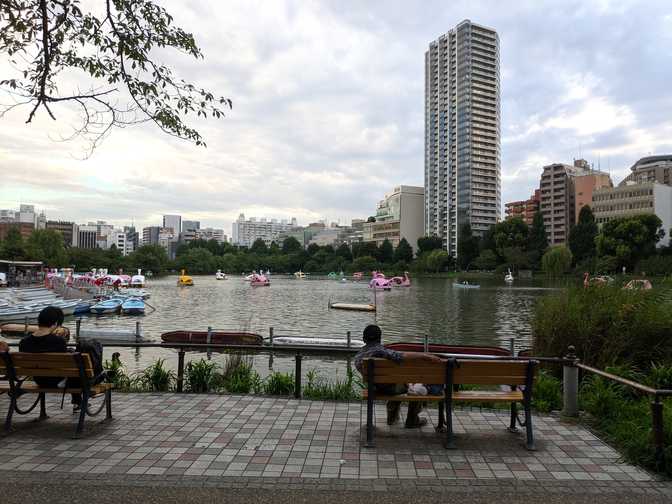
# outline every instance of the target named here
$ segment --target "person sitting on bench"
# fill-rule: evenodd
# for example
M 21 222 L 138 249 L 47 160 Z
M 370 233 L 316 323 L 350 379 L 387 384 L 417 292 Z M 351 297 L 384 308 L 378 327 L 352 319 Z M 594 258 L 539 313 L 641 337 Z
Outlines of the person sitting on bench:
M 38 314 L 38 330 L 27 336 L 22 339 L 19 344 L 19 351 L 31 353 L 63 353 L 68 352 L 66 341 L 63 330 L 62 324 L 64 320 L 64 315 L 61 309 L 57 307 L 47 306 Z M 33 380 L 42 387 L 51 388 L 62 386 L 75 388 L 80 386 L 80 380 L 77 378 L 69 378 L 65 381 L 60 377 L 34 377 Z M 73 411 L 77 411 L 81 402 L 81 396 L 78 394 L 72 394 Z
M 378 325 L 368 325 L 363 332 L 363 340 L 365 345 L 356 355 L 354 361 L 356 367 L 361 373 L 364 358 L 384 358 L 399 363 L 403 361 L 416 360 L 430 362 L 436 362 L 442 359 L 431 354 L 416 352 L 398 352 L 384 347 L 382 343 L 382 331 Z M 418 428 L 427 424 L 427 420 L 418 416 L 423 405 L 419 402 L 409 402 L 408 411 L 405 423 L 405 428 Z M 385 384 L 376 384 L 376 392 L 385 395 L 395 395 L 407 393 L 407 387 L 403 385 Z M 399 420 L 401 401 L 387 401 L 387 425 L 393 425 Z

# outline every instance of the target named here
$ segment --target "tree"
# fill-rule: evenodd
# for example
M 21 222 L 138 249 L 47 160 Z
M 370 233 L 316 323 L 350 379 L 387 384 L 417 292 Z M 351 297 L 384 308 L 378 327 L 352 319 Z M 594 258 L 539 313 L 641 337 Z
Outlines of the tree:
M 311 256 L 315 255 L 316 253 L 320 251 L 320 247 L 316 243 L 312 243 L 308 246 L 307 251 L 307 253 Z
M 394 251 L 392 243 L 387 239 L 385 239 L 379 248 L 378 258 L 381 263 L 389 264 L 393 261 L 394 257 Z
M 290 237 L 286 237 L 283 241 L 282 246 L 282 252 L 285 254 L 302 251 L 303 247 L 299 241 L 294 237 Z
M 15 103 L 5 107 L 0 113 L 18 107 L 28 107 L 27 124 L 42 110 L 55 120 L 57 107 L 69 105 L 79 110 L 82 121 L 73 136 L 80 136 L 90 142 L 91 150 L 112 128 L 152 121 L 165 133 L 202 145 L 206 145 L 198 131 L 185 123 L 182 118 L 190 113 L 198 117 L 223 117 L 225 108 L 231 108 L 231 102 L 174 76 L 171 68 L 155 60 L 154 49 L 172 48 L 198 59 L 204 58 L 192 35 L 174 25 L 172 16 L 162 7 L 150 0 L 109 0 L 86 3 L 84 7 L 79 0 L 0 1 L 0 52 L 7 56 L 10 64 L 0 86 L 15 97 Z M 83 75 L 86 80 L 84 87 L 71 88 L 65 79 L 72 74 Z
M 348 244 L 346 243 L 342 243 L 335 252 L 337 256 L 338 256 L 349 262 L 352 261 L 352 253 Z
M 479 256 L 479 241 L 478 237 L 473 236 L 471 227 L 469 223 L 465 223 L 461 228 L 458 238 L 457 257 L 459 267 L 464 270 L 468 270 L 471 262 Z
M 544 255 L 542 258 L 542 268 L 544 272 L 552 278 L 557 278 L 566 272 L 571 268 L 572 260 L 572 255 L 570 251 L 567 247 L 561 245 L 550 248 Z
M 378 264 L 375 258 L 370 256 L 362 256 L 357 258 L 353 261 L 352 266 L 353 271 L 369 272 L 378 269 Z
M 366 222 L 369 223 L 375 223 L 376 221 L 376 217 L 372 216 L 370 216 L 368 217 Z
M 208 250 L 204 248 L 195 248 L 190 250 L 178 258 L 177 257 L 176 264 L 177 268 L 186 270 L 187 272 L 196 274 L 211 273 L 217 269 L 218 262 L 215 256 Z
M 5 239 L 0 244 L 0 257 L 7 260 L 18 260 L 26 258 L 26 250 L 23 238 L 17 226 L 11 226 L 8 230 Z
M 579 215 L 578 223 L 570 229 L 569 238 L 569 247 L 572 253 L 574 260 L 578 263 L 595 256 L 596 249 L 595 240 L 598 234 L 598 227 L 591 209 L 588 205 L 584 205 L 581 209 Z
M 249 250 L 250 250 L 251 253 L 258 254 L 266 254 L 268 251 L 266 244 L 263 239 L 259 238 L 253 242 L 253 243 Z
M 128 263 L 132 268 L 139 269 L 146 271 L 151 271 L 155 274 L 161 274 L 167 267 L 169 260 L 165 249 L 159 245 L 145 245 L 141 246 L 128 256 Z
M 64 245 L 62 234 L 54 230 L 35 230 L 28 239 L 26 245 L 27 255 L 34 260 L 43 261 L 46 266 L 59 268 L 67 264 L 68 257 Z
M 616 258 L 619 267 L 625 266 L 631 270 L 636 262 L 655 253 L 656 244 L 664 235 L 661 221 L 655 214 L 647 214 L 613 219 L 604 224 L 600 233 L 596 239 L 596 249 L 599 256 L 612 256 Z
M 527 245 L 528 257 L 530 263 L 532 267 L 536 268 L 540 267 L 541 258 L 548 247 L 548 242 L 542 213 L 538 210 L 534 215 L 532 225 L 529 230 Z
M 444 250 L 434 250 L 428 254 L 427 259 L 427 266 L 432 272 L 437 273 L 444 271 L 451 262 L 452 258 L 448 252 Z
M 413 250 L 411 246 L 405 238 L 402 238 L 394 252 L 394 261 L 398 263 L 398 262 L 402 262 L 409 263 L 413 260 Z
M 483 270 L 493 270 L 497 267 L 498 263 L 498 258 L 494 251 L 489 249 L 481 252 L 479 256 L 473 261 L 473 265 L 476 269 Z
M 437 236 L 426 236 L 418 238 L 417 242 L 418 250 L 418 254 L 428 252 L 439 249 L 442 249 L 443 245 L 443 242 L 441 238 Z
M 493 235 L 497 253 L 500 257 L 504 258 L 504 249 L 509 248 L 518 248 L 526 250 L 529 231 L 527 226 L 521 218 L 510 218 L 496 224 L 493 231 Z

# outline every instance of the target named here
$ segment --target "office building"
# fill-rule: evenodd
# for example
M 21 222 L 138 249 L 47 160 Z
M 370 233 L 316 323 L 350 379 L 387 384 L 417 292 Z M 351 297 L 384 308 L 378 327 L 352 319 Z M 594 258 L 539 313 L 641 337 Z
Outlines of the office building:
M 179 234 L 182 230 L 181 223 L 181 215 L 163 215 L 163 228 L 169 228 L 173 229 L 173 233 L 175 236 L 179 236 Z
M 423 217 L 424 213 L 424 187 L 402 186 L 394 187 L 392 192 L 379 202 L 376 209 L 375 222 L 369 222 L 363 223 L 363 242 L 375 242 L 379 247 L 387 238 L 395 248 L 404 237 L 413 248 L 414 253 L 417 249 L 417 240 L 424 235 Z
M 294 217 L 289 222 L 285 219 L 279 221 L 275 219 L 268 220 L 264 217 L 259 220 L 253 217 L 246 220 L 242 212 L 238 218 L 232 225 L 232 234 L 233 244 L 248 247 L 252 245 L 257 239 L 262 239 L 268 247 L 274 241 L 280 245 L 280 238 L 282 234 L 288 232 L 297 227 L 297 222 Z
M 162 227 L 158 226 L 152 226 L 143 228 L 142 239 L 142 245 L 154 245 L 158 244 L 159 240 L 159 233 Z
M 672 154 L 664 155 L 649 156 L 639 159 L 631 168 L 631 172 L 618 186 L 624 186 L 632 182 L 638 183 L 657 182 L 666 185 L 672 185 L 672 179 L 669 174 L 672 170 Z
M 28 239 L 35 229 L 34 225 L 31 223 L 9 222 L 0 222 L 0 240 L 5 240 L 10 229 L 14 228 L 18 230 L 23 239 Z
M 465 20 L 430 44 L 425 56 L 425 182 L 424 234 L 440 236 L 446 250 L 456 257 L 459 229 L 468 222 L 476 236 L 480 236 L 501 218 L 500 148 L 500 105 L 499 38 L 494 30 Z
M 86 224 L 88 225 L 79 225 L 77 231 L 77 241 L 76 245 L 78 248 L 93 249 L 97 248 L 98 227 L 95 225 Z
M 140 234 L 136 230 L 134 226 L 124 226 L 123 230 L 126 234 L 126 238 L 127 254 L 137 250 L 140 245 Z
M 194 231 L 200 229 L 200 221 L 183 220 L 182 223 L 181 231 L 183 232 L 188 231 Z
M 570 227 L 575 223 L 576 216 L 575 187 L 575 178 L 590 173 L 590 167 L 584 159 L 574 160 L 574 165 L 568 165 L 561 163 L 555 163 L 544 167 L 540 183 L 540 210 L 543 214 L 545 227 L 549 245 L 553 246 L 566 244 L 569 234 Z
M 598 189 L 614 187 L 610 175 L 604 172 L 596 170 L 591 170 L 578 173 L 574 178 L 574 223 L 578 223 L 579 216 L 581 208 L 586 205 L 592 206 L 592 199 L 594 191 Z
M 532 226 L 534 215 L 539 209 L 540 203 L 540 190 L 536 189 L 533 195 L 529 199 L 525 200 L 510 202 L 505 204 L 505 214 L 507 219 L 514 218 L 521 218 L 528 226 Z
M 58 231 L 63 237 L 64 247 L 71 247 L 75 246 L 77 227 L 74 222 L 64 221 L 56 221 L 50 220 L 46 222 L 46 229 Z
M 593 194 L 592 208 L 597 224 L 601 225 L 614 218 L 627 217 L 644 214 L 655 214 L 662 220 L 662 229 L 666 231 L 664 237 L 657 246 L 667 246 L 670 242 L 669 231 L 672 227 L 672 187 L 654 181 L 638 184 L 633 181 L 629 181 L 625 184 L 621 184 L 617 187 L 604 188 L 595 190 Z

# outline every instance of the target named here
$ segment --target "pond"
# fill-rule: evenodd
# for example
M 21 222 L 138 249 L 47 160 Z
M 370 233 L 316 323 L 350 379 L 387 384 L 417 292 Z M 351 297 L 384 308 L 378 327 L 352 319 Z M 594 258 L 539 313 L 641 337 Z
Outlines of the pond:
M 82 327 L 133 328 L 140 319 L 146 339 L 159 342 L 161 333 L 174 330 L 207 330 L 209 325 L 212 329 L 253 331 L 267 337 L 272 326 L 276 335 L 334 337 L 345 338 L 348 330 L 354 338 L 361 338 L 361 333 L 366 324 L 377 323 L 382 329 L 385 342 L 402 341 L 422 341 L 426 333 L 430 342 L 508 346 L 514 337 L 517 350 L 531 345 L 531 319 L 536 299 L 562 287 L 536 279 L 518 280 L 507 286 L 501 277 L 488 277 L 478 280 L 479 289 L 461 289 L 453 286 L 454 280 L 442 278 L 414 278 L 411 287 L 376 293 L 369 289 L 367 282 L 339 281 L 317 276 L 299 280 L 289 276 L 271 276 L 271 287 L 252 287 L 239 276 L 229 276 L 228 280 L 218 281 L 212 276 L 194 276 L 194 287 L 176 287 L 176 277 L 171 276 L 150 281 L 146 287 L 152 297 L 147 301 L 156 311 L 139 317 L 121 315 L 83 318 Z M 121 350 L 122 360 L 130 371 L 144 368 L 160 357 L 165 357 L 170 368 L 176 366 L 176 351 L 161 349 Z M 330 300 L 334 302 L 377 303 L 377 313 L 339 311 L 327 308 Z M 273 369 L 292 370 L 292 359 L 274 357 Z M 256 356 L 255 367 L 262 373 L 268 369 L 268 356 Z M 337 369 L 343 367 L 312 358 L 307 365 Z M 200 358 L 199 354 L 189 354 L 187 360 Z M 67 323 L 74 333 L 74 320 Z M 214 359 L 222 361 L 223 355 L 214 355 Z M 105 351 L 108 358 L 112 349 Z

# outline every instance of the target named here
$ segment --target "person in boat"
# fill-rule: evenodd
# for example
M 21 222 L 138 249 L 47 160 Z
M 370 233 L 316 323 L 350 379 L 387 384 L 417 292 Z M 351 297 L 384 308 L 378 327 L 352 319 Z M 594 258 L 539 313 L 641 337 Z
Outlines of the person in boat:
M 399 352 L 386 348 L 382 343 L 382 331 L 378 325 L 368 325 L 363 332 L 363 340 L 365 345 L 356 355 L 354 360 L 355 366 L 361 373 L 364 359 L 371 358 L 383 358 L 398 363 L 411 360 L 430 362 L 436 362 L 442 360 L 435 355 L 418 352 Z M 418 416 L 423 406 L 418 402 L 409 402 L 407 416 L 405 422 L 405 428 L 418 428 L 427 424 L 427 420 Z M 403 394 L 407 392 L 407 385 L 376 384 L 376 392 L 386 395 L 392 395 Z M 399 421 L 401 405 L 401 401 L 387 401 L 387 424 L 392 425 Z

